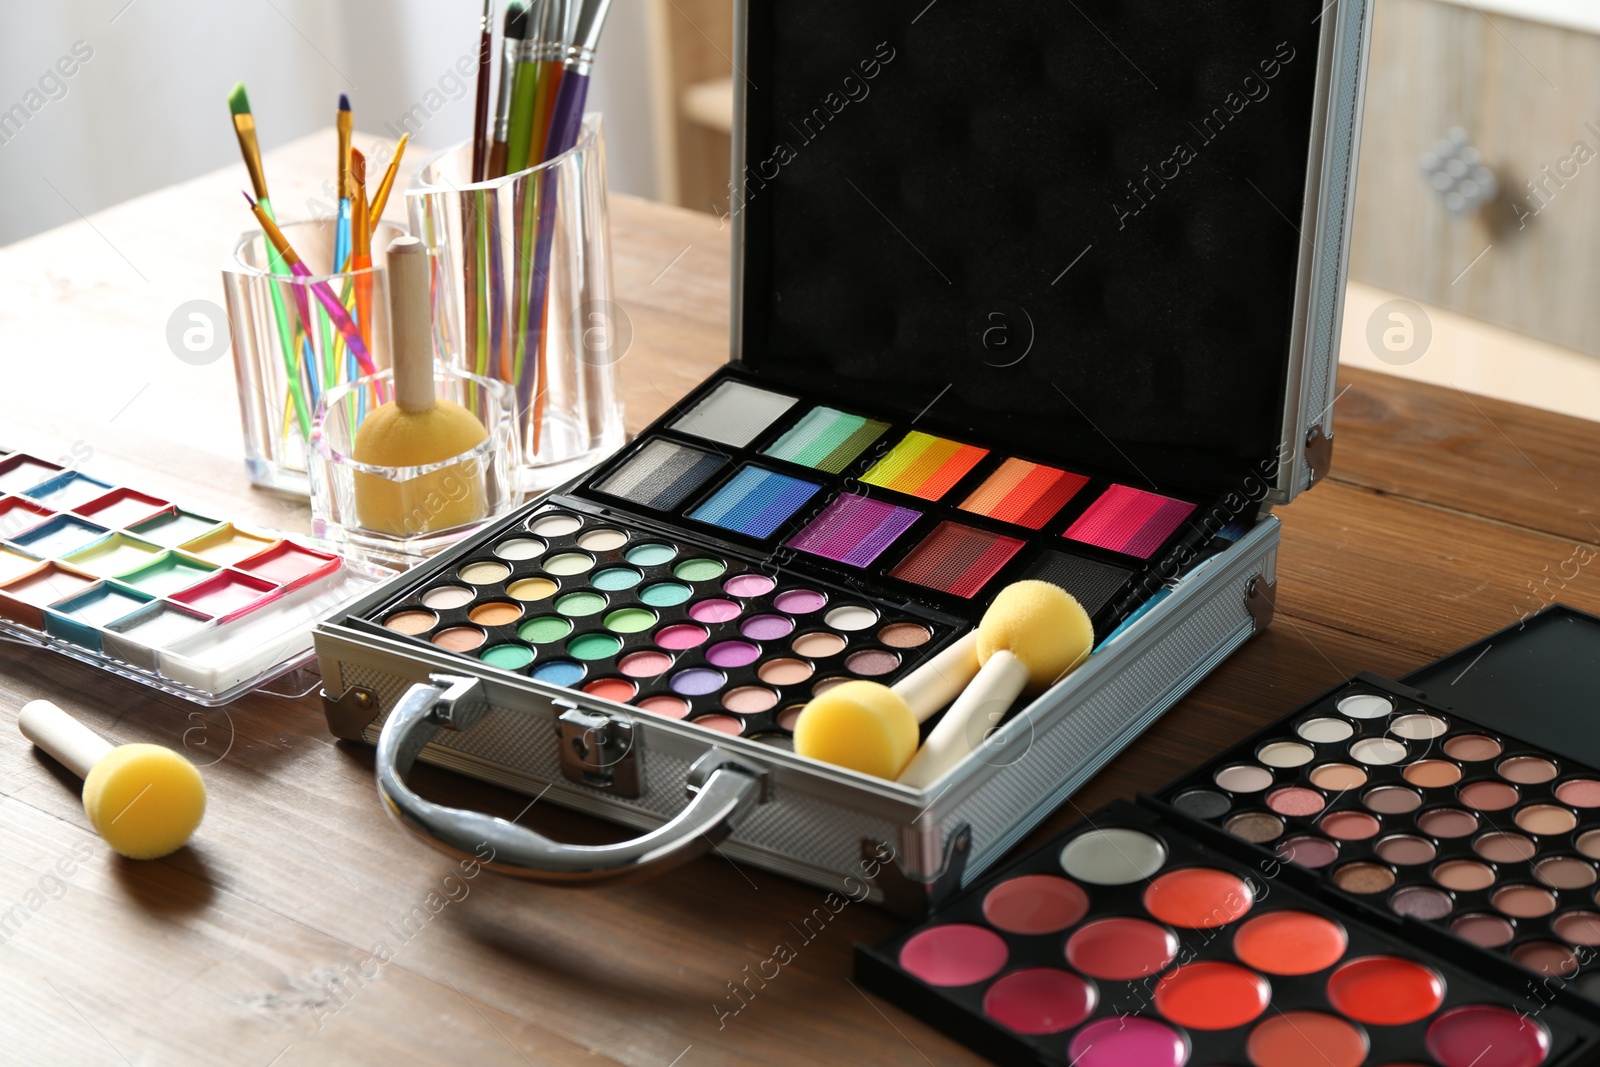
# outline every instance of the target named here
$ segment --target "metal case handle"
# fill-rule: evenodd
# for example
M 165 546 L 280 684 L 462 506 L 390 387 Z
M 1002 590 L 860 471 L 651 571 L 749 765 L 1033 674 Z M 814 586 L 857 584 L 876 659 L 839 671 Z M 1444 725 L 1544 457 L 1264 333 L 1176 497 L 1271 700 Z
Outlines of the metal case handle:
M 673 819 L 653 831 L 623 842 L 596 846 L 561 843 L 499 817 L 435 804 L 417 795 L 404 781 L 422 750 L 441 728 L 466 730 L 489 709 L 479 678 L 437 674 L 407 690 L 383 725 L 376 749 L 376 785 L 388 813 L 401 825 L 438 850 L 459 859 L 471 860 L 497 872 L 542 883 L 573 885 L 634 880 L 653 876 L 713 849 L 763 798 L 766 773 L 732 762 L 727 754 L 714 749 L 692 766 L 686 788 L 690 802 Z

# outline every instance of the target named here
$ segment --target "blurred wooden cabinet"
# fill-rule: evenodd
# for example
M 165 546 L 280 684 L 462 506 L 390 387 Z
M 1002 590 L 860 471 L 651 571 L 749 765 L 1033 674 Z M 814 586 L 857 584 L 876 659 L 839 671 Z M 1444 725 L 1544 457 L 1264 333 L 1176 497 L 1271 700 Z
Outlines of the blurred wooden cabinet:
M 658 152 L 658 185 L 663 199 L 686 207 L 720 214 L 727 210 L 733 102 L 733 0 L 649 0 Z
M 1600 356 L 1600 301 L 1594 295 L 1600 264 L 1600 35 L 1441 0 L 1376 0 L 1350 269 L 1350 277 L 1587 354 Z M 1452 126 L 1464 129 L 1499 183 L 1498 197 L 1470 216 L 1452 216 L 1420 173 L 1420 159 Z

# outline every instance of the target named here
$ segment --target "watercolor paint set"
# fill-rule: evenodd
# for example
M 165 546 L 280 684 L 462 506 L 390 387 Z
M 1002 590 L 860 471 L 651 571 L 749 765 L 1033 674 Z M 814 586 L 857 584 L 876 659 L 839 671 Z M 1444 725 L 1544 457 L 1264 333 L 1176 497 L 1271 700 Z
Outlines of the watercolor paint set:
M 1287 864 L 1290 877 L 1403 926 L 1418 942 L 1457 941 L 1519 965 L 1533 982 L 1600 999 L 1600 769 L 1517 736 L 1527 699 L 1501 706 L 1496 715 L 1471 718 L 1435 705 L 1409 686 L 1362 674 L 1220 755 L 1159 795 L 1179 815 L 1216 829 L 1229 845 Z M 1575 721 L 1568 730 L 1581 736 L 1587 728 Z
M 1183 823 L 1127 802 L 1115 802 L 980 882 L 917 926 L 874 946 L 855 948 L 856 982 L 1000 1064 L 1090 1067 L 1173 1067 L 1250 1064 L 1254 1067 L 1338 1067 L 1431 1063 L 1443 1067 L 1534 1067 L 1593 1063 L 1600 1050 L 1600 1026 L 1580 1009 L 1541 998 L 1502 972 L 1486 972 L 1467 951 L 1431 951 L 1359 913 L 1331 909 L 1316 895 L 1291 886 L 1275 864 L 1241 861 L 1197 840 Z
M 729 364 L 689 388 L 661 394 L 667 409 L 615 455 L 317 626 L 330 732 L 378 746 L 379 778 L 391 810 L 422 837 L 447 849 L 484 827 L 469 813 L 446 814 L 405 790 L 402 767 L 419 758 L 648 831 L 604 856 L 542 841 L 503 853 L 520 875 L 557 881 L 675 863 L 713 840 L 725 856 L 835 888 L 856 870 L 866 840 L 895 851 L 870 898 L 917 915 L 987 867 L 1271 617 L 1279 523 L 1272 513 L 1326 474 L 1366 20 L 1362 3 L 1204 1 L 1138 26 L 1182 91 L 1156 94 L 1072 10 L 1010 0 L 918 14 L 923 4 L 736 3 L 735 170 L 731 207 L 733 296 Z M 808 758 L 788 748 L 797 709 L 845 679 L 895 683 L 967 637 L 1001 588 L 1026 577 L 1061 585 L 1090 613 L 1098 648 L 1075 672 L 973 731 L 969 752 L 924 790 Z M 1217 71 L 1254 69 L 1271 56 L 1272 93 L 1144 206 L 1111 211 L 1149 146 L 1165 146 L 1227 91 Z M 927 100 L 961 96 L 975 41 L 1034 57 L 988 70 L 982 110 L 930 126 Z M 792 142 L 843 70 L 871 84 L 871 104 L 833 112 L 823 132 Z
M 13 639 L 42 644 L 87 663 L 203 704 L 224 703 L 310 661 L 312 623 L 345 602 L 377 585 L 391 570 L 344 558 L 278 534 L 234 524 L 130 487 L 116 486 L 32 455 L 0 452 L 0 632 Z

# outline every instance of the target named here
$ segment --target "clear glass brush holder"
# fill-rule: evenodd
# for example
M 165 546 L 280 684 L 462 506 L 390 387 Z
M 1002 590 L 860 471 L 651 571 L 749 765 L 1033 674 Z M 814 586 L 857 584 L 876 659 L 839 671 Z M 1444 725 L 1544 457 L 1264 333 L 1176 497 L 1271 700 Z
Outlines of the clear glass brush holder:
M 359 327 L 367 316 L 371 321 L 360 330 L 377 369 L 389 367 L 387 291 L 384 269 L 387 245 L 406 230 L 382 221 L 371 235 L 371 268 L 299 278 L 275 263 L 264 234 L 258 229 L 242 234 L 222 271 L 240 409 L 247 474 L 253 485 L 304 497 L 310 492 L 310 443 L 314 413 L 324 391 L 362 376 L 360 366 L 312 288 L 316 282 L 326 283 Z M 279 224 L 293 249 L 313 273 L 332 264 L 335 250 L 336 221 L 313 220 Z
M 479 445 L 446 459 L 420 466 L 384 466 L 356 461 L 354 455 L 360 426 L 393 392 L 390 370 L 325 391 L 316 410 L 310 458 L 312 536 L 335 542 L 413 556 L 425 556 L 442 549 L 520 505 L 523 496 L 517 481 L 520 447 L 514 392 L 507 383 L 462 372 L 434 363 L 435 397 L 461 405 L 481 424 L 487 436 Z
M 441 357 L 460 370 L 509 382 L 515 391 L 523 437 L 519 484 L 529 496 L 561 484 L 619 448 L 626 439 L 616 371 L 631 332 L 613 301 L 604 151 L 599 115 L 590 114 L 573 149 L 537 167 L 481 183 L 470 183 L 471 144 L 463 143 L 432 156 L 418 167 L 406 196 L 412 230 L 435 253 L 434 317 Z

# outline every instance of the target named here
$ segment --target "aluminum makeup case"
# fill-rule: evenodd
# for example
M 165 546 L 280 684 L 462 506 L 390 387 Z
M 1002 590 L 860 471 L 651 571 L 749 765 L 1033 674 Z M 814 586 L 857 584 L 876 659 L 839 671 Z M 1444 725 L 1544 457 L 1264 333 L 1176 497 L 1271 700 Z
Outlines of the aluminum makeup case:
M 594 489 L 611 475 L 588 473 L 362 600 L 316 629 L 329 728 L 337 737 L 377 744 L 379 795 L 400 822 L 446 852 L 495 855 L 492 868 L 544 882 L 595 882 L 650 875 L 718 845 L 729 857 L 833 889 L 869 882 L 872 900 L 917 915 L 983 871 L 1271 617 L 1279 526 L 1271 511 L 1326 474 L 1370 12 L 1363 0 L 1262 5 L 1226 0 L 1185 5 L 914 2 L 874 4 L 776 2 L 738 5 L 734 174 L 730 195 L 734 264 L 731 378 L 1072 469 L 1099 469 L 1131 483 L 1183 487 L 1209 503 L 1182 555 L 1162 562 L 1162 594 L 1081 668 L 1012 715 L 951 772 L 922 792 L 473 660 L 373 626 L 374 613 L 474 557 L 552 502 L 670 537 L 682 525 L 636 515 Z M 619 845 L 578 848 L 484 815 L 429 803 L 404 784 L 417 758 L 644 831 Z M 691 526 L 690 540 L 776 574 L 797 567 L 844 587 L 839 573 Z M 864 579 L 854 590 L 883 610 L 949 611 L 950 598 L 918 598 Z M 600 470 L 612 472 L 683 417 L 681 404 Z M 994 588 L 952 614 L 970 626 Z

